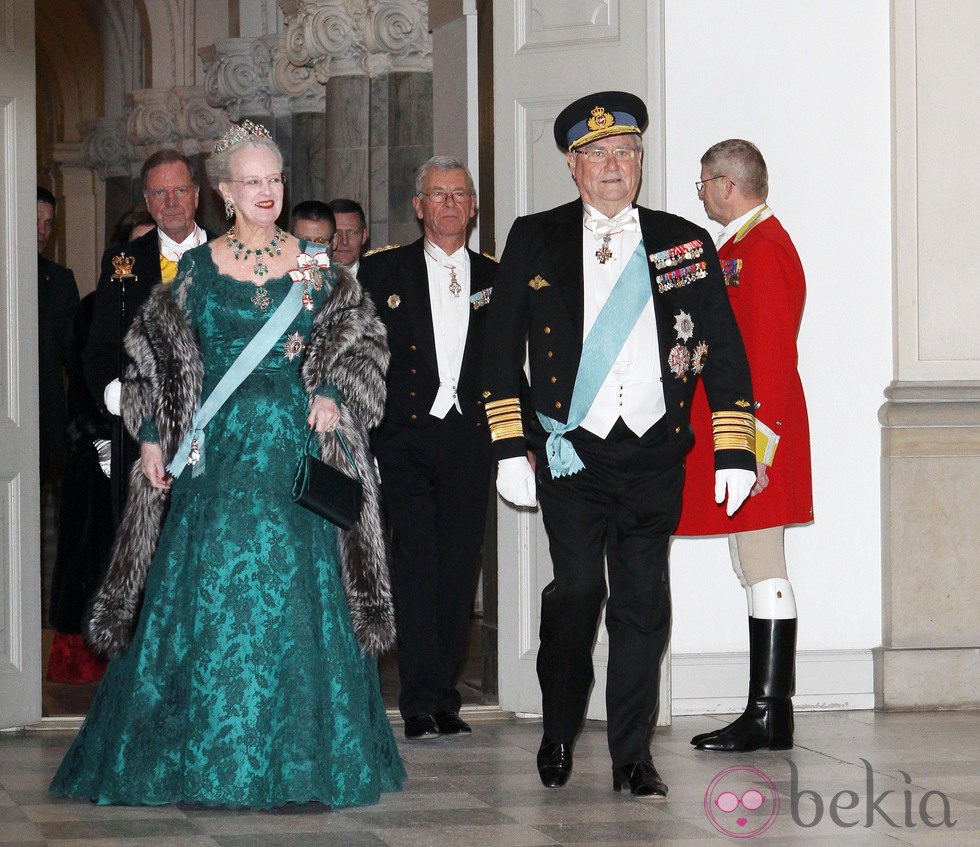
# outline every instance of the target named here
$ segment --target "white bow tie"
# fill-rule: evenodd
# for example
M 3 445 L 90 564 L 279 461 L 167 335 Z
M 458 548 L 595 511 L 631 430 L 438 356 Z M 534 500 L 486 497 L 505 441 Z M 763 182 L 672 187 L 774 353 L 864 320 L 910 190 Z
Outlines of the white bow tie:
M 640 231 L 637 211 L 633 206 L 627 206 L 611 219 L 591 217 L 589 221 L 588 226 L 593 232 L 597 240 L 601 240 L 609 235 L 624 231 L 636 232 Z

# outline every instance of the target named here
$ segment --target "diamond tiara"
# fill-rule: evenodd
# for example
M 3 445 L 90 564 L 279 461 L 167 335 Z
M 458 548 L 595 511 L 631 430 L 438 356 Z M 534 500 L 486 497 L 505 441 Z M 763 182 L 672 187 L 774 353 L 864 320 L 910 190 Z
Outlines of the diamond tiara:
M 256 124 L 246 118 L 240 125 L 233 124 L 215 145 L 213 152 L 218 153 L 222 152 L 250 137 L 271 137 L 269 132 L 262 124 Z

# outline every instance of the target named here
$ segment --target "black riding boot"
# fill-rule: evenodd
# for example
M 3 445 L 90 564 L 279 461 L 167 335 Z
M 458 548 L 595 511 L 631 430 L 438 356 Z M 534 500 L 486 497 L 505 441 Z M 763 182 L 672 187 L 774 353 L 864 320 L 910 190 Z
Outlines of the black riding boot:
M 695 736 L 691 741 L 698 749 L 723 752 L 750 751 L 758 749 L 782 750 L 792 748 L 794 723 L 792 701 L 795 685 L 795 649 L 797 625 L 797 618 L 773 620 L 749 617 L 750 648 L 750 674 L 748 702 L 744 713 L 728 726 L 715 732 Z

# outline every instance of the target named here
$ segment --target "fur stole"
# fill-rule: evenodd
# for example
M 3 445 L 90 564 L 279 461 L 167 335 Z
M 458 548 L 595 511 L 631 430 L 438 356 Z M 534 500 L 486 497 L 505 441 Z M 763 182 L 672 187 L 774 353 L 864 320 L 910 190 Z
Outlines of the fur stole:
M 361 519 L 349 532 L 338 531 L 342 578 L 357 644 L 367 653 L 381 653 L 394 645 L 395 625 L 386 536 L 381 517 L 380 483 L 366 433 L 382 419 L 386 397 L 385 376 L 389 361 L 385 328 L 359 283 L 347 270 L 334 265 L 335 286 L 314 320 L 302 370 L 303 384 L 312 403 L 315 390 L 322 385 L 336 386 L 344 396 L 340 423 L 364 485 Z M 191 423 L 203 383 L 203 362 L 180 296 L 193 284 L 194 267 L 191 263 L 176 299 L 170 286 L 156 285 L 123 341 L 131 361 L 123 381 L 122 402 L 124 425 L 135 439 L 144 419 L 153 419 L 158 429 L 165 462 L 170 462 Z M 130 488 L 105 579 L 92 602 L 85 637 L 95 651 L 110 658 L 128 649 L 138 618 L 148 568 L 154 554 L 169 504 L 169 492 L 152 489 L 136 461 L 130 472 Z M 345 471 L 350 466 L 336 438 L 320 436 L 322 460 Z

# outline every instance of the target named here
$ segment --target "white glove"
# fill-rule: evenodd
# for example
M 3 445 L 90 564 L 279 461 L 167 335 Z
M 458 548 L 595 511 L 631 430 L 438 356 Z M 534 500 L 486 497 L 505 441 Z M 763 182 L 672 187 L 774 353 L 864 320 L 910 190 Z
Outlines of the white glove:
M 536 487 L 534 473 L 528 460 L 524 457 L 514 457 L 499 461 L 496 482 L 496 488 L 501 497 L 516 506 L 536 507 Z
M 729 517 L 733 515 L 747 498 L 756 480 L 756 472 L 735 468 L 715 471 L 715 502 L 721 504 L 725 499 L 727 488 L 727 501 L 726 512 Z
M 121 383 L 119 379 L 114 379 L 104 388 L 104 404 L 109 413 L 119 417 L 121 410 Z

